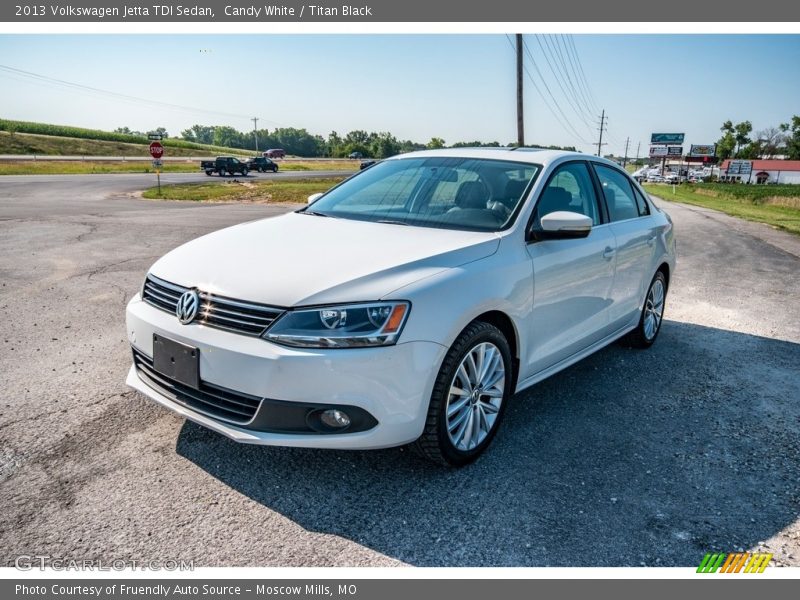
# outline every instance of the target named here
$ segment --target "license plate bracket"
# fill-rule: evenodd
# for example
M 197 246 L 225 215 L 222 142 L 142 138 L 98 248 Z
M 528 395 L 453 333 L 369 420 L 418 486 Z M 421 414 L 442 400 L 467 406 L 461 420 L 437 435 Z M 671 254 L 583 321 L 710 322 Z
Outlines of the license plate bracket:
M 167 338 L 158 334 L 153 334 L 153 367 L 157 372 L 178 382 L 196 389 L 200 388 L 199 367 L 200 352 L 198 348 Z

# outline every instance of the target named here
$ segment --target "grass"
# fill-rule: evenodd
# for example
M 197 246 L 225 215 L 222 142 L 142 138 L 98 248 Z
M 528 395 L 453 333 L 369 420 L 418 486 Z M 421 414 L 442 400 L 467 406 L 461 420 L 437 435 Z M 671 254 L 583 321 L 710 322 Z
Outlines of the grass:
M 57 160 L 35 161 L 10 161 L 0 161 L 0 175 L 80 174 L 148 173 L 155 173 L 150 161 L 61 161 Z M 348 164 L 353 161 L 308 161 L 287 159 L 279 162 L 279 169 L 286 171 L 308 171 L 331 170 L 346 172 L 354 172 L 357 168 L 357 164 Z M 198 160 L 186 161 L 165 161 L 161 171 L 172 173 L 193 173 L 200 172 Z
M 149 155 L 149 144 L 44 135 L 40 134 L 18 133 L 11 134 L 6 131 L 0 131 L 0 154 L 14 154 L 76 156 L 111 156 L 140 157 Z M 189 157 L 219 155 L 254 156 L 255 153 L 246 150 L 213 146 L 202 146 L 198 148 L 186 148 L 166 146 L 166 155 L 176 157 Z
M 308 196 L 315 193 L 326 191 L 344 179 L 343 177 L 320 179 L 265 180 L 247 181 L 237 179 L 211 180 L 207 182 L 165 185 L 161 187 L 161 195 L 155 186 L 143 192 L 143 198 L 153 199 L 204 202 L 237 202 L 260 203 L 273 202 L 306 203 Z
M 780 185 L 764 186 L 733 184 L 701 184 L 697 185 L 687 184 L 676 186 L 674 194 L 672 186 L 663 184 L 645 184 L 645 189 L 651 194 L 667 201 L 676 201 L 717 210 L 732 216 L 751 221 L 760 222 L 795 234 L 800 235 L 800 185 Z
M 51 161 L 8 161 L 0 162 L 0 175 L 33 175 L 56 174 L 102 174 L 125 173 L 155 173 L 151 163 L 146 161 L 125 162 L 115 161 Z M 199 165 L 193 162 L 189 163 L 181 162 L 177 163 L 165 163 L 160 172 L 178 173 L 183 172 L 199 172 Z

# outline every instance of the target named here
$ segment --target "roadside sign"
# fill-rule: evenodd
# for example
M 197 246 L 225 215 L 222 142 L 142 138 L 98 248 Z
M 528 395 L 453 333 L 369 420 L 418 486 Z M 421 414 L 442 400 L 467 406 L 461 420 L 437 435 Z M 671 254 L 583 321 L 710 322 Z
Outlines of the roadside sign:
M 651 133 L 651 144 L 682 144 L 684 141 L 685 133 Z
M 163 155 L 164 151 L 163 147 L 161 143 L 157 141 L 154 141 L 150 143 L 149 149 L 151 156 L 155 159 L 160 159 Z
M 162 134 L 158 133 L 148 133 L 148 139 L 152 141 L 161 141 L 163 138 Z
M 749 175 L 752 171 L 752 162 L 747 160 L 732 160 L 729 164 L 727 171 L 728 174 Z
M 152 162 L 152 166 L 155 168 L 161 168 L 163 165 L 163 161 L 159 159 L 154 159 Z
M 675 156 L 679 157 L 682 156 L 683 152 L 683 147 L 681 146 L 669 146 L 667 151 L 667 155 L 670 157 L 675 157 Z
M 668 152 L 668 147 L 663 145 L 650 146 L 650 151 L 649 153 L 650 157 L 663 157 L 667 156 Z
M 716 144 L 699 145 L 691 144 L 690 149 L 689 156 L 696 157 L 711 157 L 715 156 Z

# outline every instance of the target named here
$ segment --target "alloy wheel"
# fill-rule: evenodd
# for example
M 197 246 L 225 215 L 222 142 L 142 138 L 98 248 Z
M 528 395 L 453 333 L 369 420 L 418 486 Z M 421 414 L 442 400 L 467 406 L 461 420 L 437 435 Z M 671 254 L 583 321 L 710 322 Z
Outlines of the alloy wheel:
M 451 442 L 459 451 L 470 451 L 483 442 L 493 429 L 503 400 L 506 375 L 504 360 L 500 350 L 492 343 L 484 342 L 475 346 L 465 355 L 456 371 L 450 386 L 446 408 L 447 431 Z

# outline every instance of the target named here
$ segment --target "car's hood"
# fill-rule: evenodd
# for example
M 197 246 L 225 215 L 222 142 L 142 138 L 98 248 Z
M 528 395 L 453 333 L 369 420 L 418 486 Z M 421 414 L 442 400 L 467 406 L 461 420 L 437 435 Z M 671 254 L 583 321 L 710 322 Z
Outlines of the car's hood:
M 187 243 L 167 254 L 153 265 L 151 274 L 173 283 L 239 299 L 279 306 L 377 300 L 404 286 L 445 269 L 459 266 L 493 254 L 498 247 L 499 238 L 496 234 L 426 228 L 290 213 L 282 216 L 238 225 L 202 237 Z

